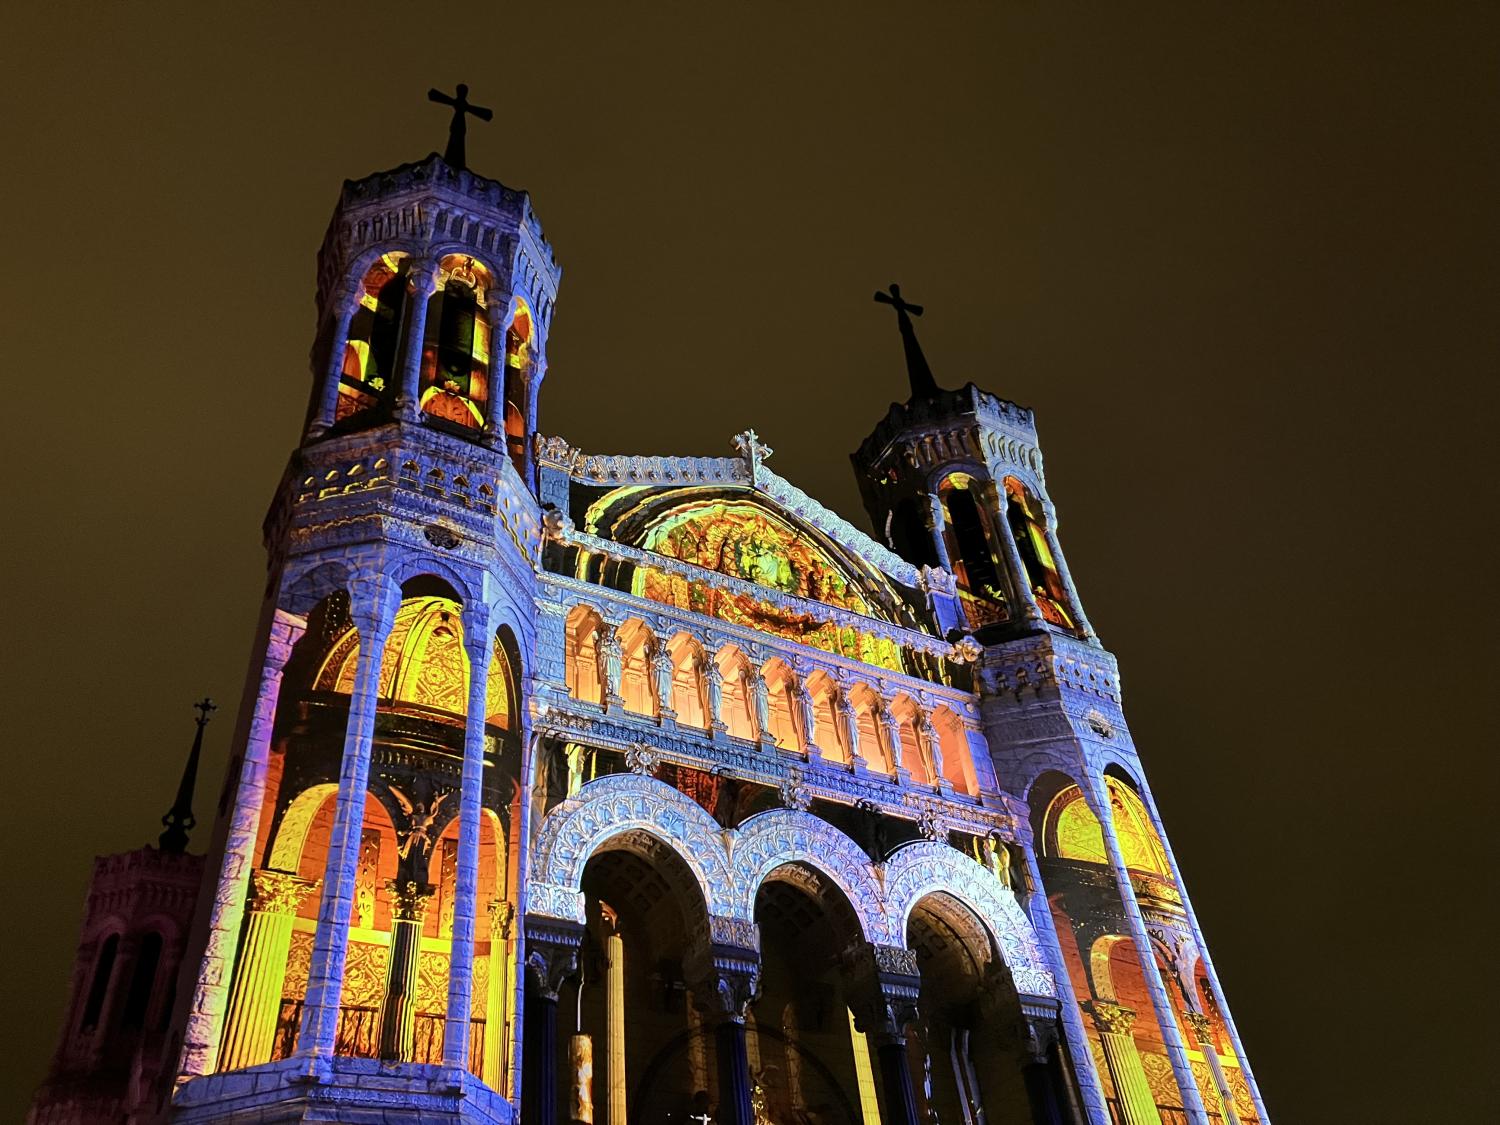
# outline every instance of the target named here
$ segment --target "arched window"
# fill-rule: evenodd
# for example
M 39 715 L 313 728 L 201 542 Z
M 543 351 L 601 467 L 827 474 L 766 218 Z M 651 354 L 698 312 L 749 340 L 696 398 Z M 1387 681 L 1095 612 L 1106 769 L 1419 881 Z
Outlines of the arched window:
M 837 688 L 833 680 L 824 672 L 820 670 L 808 677 L 807 688 L 813 703 L 814 727 L 811 740 L 828 760 L 838 762 L 848 762 L 848 756 L 839 731 L 839 721 L 835 703 Z
M 486 687 L 486 721 L 488 725 L 507 730 L 512 730 L 513 700 L 513 680 L 508 655 L 500 639 L 497 635 L 493 642 L 493 649 Z
M 379 685 L 380 707 L 407 705 L 460 717 L 467 714 L 469 663 L 463 647 L 461 606 L 449 597 L 433 596 L 406 598 L 399 608 L 383 653 Z M 315 681 L 318 690 L 352 693 L 359 650 L 358 632 L 352 627 L 335 642 Z
M 594 703 L 603 703 L 602 674 L 599 666 L 598 633 L 603 620 L 588 606 L 577 606 L 568 616 L 565 635 L 565 666 L 567 685 L 570 694 L 574 699 Z
M 525 452 L 525 423 L 533 358 L 532 354 L 534 326 L 530 309 L 524 299 L 517 297 L 513 300 L 511 323 L 506 332 L 504 386 L 504 425 L 508 450 L 517 467 L 522 464 Z
M 678 633 L 667 646 L 674 665 L 672 683 L 672 706 L 679 724 L 706 729 L 709 725 L 707 717 L 704 690 L 704 655 L 698 643 L 686 633 Z
M 976 629 L 1006 620 L 1008 616 L 997 537 L 990 516 L 976 495 L 977 483 L 965 473 L 951 473 L 938 486 L 944 521 L 944 538 L 961 600 L 971 627 Z
M 937 733 L 943 762 L 943 773 L 946 780 L 960 793 L 975 794 L 978 789 L 970 748 L 962 720 L 948 707 L 938 707 L 932 715 L 933 727 Z
M 722 678 L 721 717 L 730 736 L 752 741 L 755 737 L 753 712 L 754 708 L 753 695 L 749 679 L 750 671 L 748 662 L 741 651 L 733 646 L 728 646 L 716 657 Z
M 121 1019 L 121 1025 L 125 1028 L 139 1028 L 144 1027 L 154 990 L 163 943 L 160 934 L 154 932 L 147 935 L 140 944 Z
M 792 672 L 782 660 L 772 659 L 762 668 L 767 687 L 770 723 L 770 731 L 778 748 L 794 751 L 801 749 L 796 716 L 797 709 Z
M 932 784 L 932 779 L 922 750 L 918 731 L 919 720 L 915 703 L 907 696 L 900 696 L 891 706 L 892 714 L 896 717 L 900 743 L 897 751 L 900 763 L 908 772 L 912 782 L 918 784 Z
M 351 318 L 340 373 L 340 385 L 335 417 L 337 421 L 375 406 L 393 395 L 399 384 L 398 351 L 407 304 L 410 262 L 406 255 L 391 253 L 382 256 L 367 272 L 361 284 L 358 305 Z
M 119 935 L 115 934 L 107 938 L 101 948 L 96 960 L 94 974 L 81 1022 L 81 1028 L 86 1030 L 95 1028 L 99 1020 L 110 981 L 119 945 Z
M 491 283 L 488 270 L 472 258 L 451 254 L 440 261 L 442 281 L 429 302 L 420 389 L 420 408 L 432 417 L 471 429 L 483 428 L 489 396 L 490 368 L 490 326 L 486 304 Z
M 1043 617 L 1053 624 L 1072 630 L 1075 626 L 1067 607 L 1067 592 L 1047 541 L 1038 502 L 1022 484 L 1013 478 L 1007 478 L 1005 482 L 1006 518 L 1026 572 L 1025 579 L 1034 594 Z
M 872 688 L 864 684 L 858 684 L 851 689 L 849 694 L 854 713 L 859 742 L 860 755 L 869 769 L 879 772 L 890 773 L 879 713 L 879 699 Z
M 621 644 L 622 659 L 620 693 L 624 701 L 625 710 L 650 717 L 656 713 L 657 703 L 651 665 L 654 642 L 653 634 L 640 618 L 632 618 L 618 628 L 617 636 Z
M 1103 865 L 1110 863 L 1101 825 L 1076 784 L 1060 791 L 1049 806 L 1044 820 L 1043 845 L 1046 854 L 1054 857 Z M 1111 804 L 1112 816 L 1124 861 L 1128 868 L 1171 879 L 1170 870 L 1162 847 L 1143 802 L 1127 784 L 1112 775 L 1105 778 Z

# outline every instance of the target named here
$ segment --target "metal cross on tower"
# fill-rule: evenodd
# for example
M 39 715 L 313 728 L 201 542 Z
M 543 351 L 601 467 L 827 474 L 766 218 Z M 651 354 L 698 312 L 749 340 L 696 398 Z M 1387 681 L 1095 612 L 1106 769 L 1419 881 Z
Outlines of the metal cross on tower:
M 471 104 L 467 100 L 468 86 L 461 83 L 456 86 L 456 96 L 447 95 L 434 88 L 428 91 L 428 100 L 453 107 L 453 115 L 449 130 L 449 140 L 443 156 L 444 161 L 456 170 L 467 168 L 465 147 L 466 129 L 466 116 L 471 115 L 486 123 L 494 117 L 491 109 Z
M 192 805 L 201 752 L 204 728 L 210 720 L 210 714 L 218 708 L 209 697 L 193 705 L 199 713 L 195 720 L 197 727 L 192 747 L 181 778 L 173 807 L 161 818 L 166 830 L 159 836 L 158 845 L 161 851 L 179 853 L 186 851 L 189 833 L 196 823 Z
M 874 301 L 894 306 L 898 317 L 898 328 L 902 338 L 913 400 L 935 398 L 940 392 L 917 339 L 911 317 L 923 315 L 923 307 L 906 301 L 902 298 L 899 285 L 892 283 L 889 287 L 889 292 L 875 292 Z

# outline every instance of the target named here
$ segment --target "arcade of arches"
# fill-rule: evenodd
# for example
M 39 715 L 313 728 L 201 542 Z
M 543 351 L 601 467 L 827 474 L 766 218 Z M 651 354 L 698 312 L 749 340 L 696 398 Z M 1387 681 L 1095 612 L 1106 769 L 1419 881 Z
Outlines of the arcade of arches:
M 334 1049 L 338 1054 L 432 1063 L 443 1061 L 455 910 L 460 908 L 461 794 L 467 712 L 481 693 L 471 690 L 471 650 L 464 643 L 463 610 L 452 594 L 420 581 L 410 585 L 396 613 L 380 659 L 369 770 L 349 910 L 332 919 L 346 941 Z M 288 661 L 276 719 L 245 928 L 225 1023 L 218 1068 L 229 1071 L 296 1052 L 323 903 L 324 878 L 335 833 L 337 796 L 362 641 L 342 592 L 320 602 Z M 514 952 L 516 780 L 519 764 L 513 641 L 499 633 L 491 637 L 483 691 L 484 760 L 478 845 L 470 1026 L 465 1054 L 471 1070 L 499 1089 L 510 1064 Z
M 1039 783 L 1031 801 L 1039 845 L 1038 863 L 1069 977 L 1084 1017 L 1085 1028 L 1112 1118 L 1124 1125 L 1169 1125 L 1188 1120 L 1162 1025 L 1161 1004 L 1153 1000 L 1137 939 L 1132 934 L 1114 872 L 1110 841 L 1090 795 L 1069 780 L 1056 775 Z M 1259 1120 L 1219 1006 L 1196 947 L 1164 847 L 1145 803 L 1128 780 L 1106 773 L 1103 788 L 1108 797 L 1112 834 L 1144 926 L 1152 973 L 1158 976 L 1176 1034 L 1182 1037 L 1195 1086 L 1214 1125 L 1248 1125 Z

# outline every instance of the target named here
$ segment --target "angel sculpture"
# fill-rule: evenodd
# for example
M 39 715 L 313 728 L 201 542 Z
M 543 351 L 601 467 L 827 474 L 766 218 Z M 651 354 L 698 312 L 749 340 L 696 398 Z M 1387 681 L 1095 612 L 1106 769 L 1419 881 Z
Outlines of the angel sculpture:
M 406 816 L 409 828 L 401 842 L 398 851 L 401 858 L 406 859 L 414 845 L 419 845 L 422 853 L 429 851 L 434 841 L 432 830 L 442 805 L 450 793 L 436 793 L 428 803 L 419 802 L 415 804 L 397 787 L 391 785 L 390 790 Z

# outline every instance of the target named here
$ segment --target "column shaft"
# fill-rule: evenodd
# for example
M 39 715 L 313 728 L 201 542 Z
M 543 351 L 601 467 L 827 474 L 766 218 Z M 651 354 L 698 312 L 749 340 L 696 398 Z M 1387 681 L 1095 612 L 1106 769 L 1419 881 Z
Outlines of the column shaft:
M 559 1125 L 557 1115 L 557 1095 L 558 1079 L 556 1057 L 557 998 L 533 990 L 528 997 L 526 1016 L 527 1028 L 525 1062 L 527 1072 L 523 1088 L 523 1103 L 531 1111 L 524 1117 L 528 1125 Z
M 620 934 L 616 932 L 608 935 L 605 945 L 606 967 L 606 1125 L 627 1125 L 626 1087 L 625 990 L 624 942 Z
M 1100 776 L 1094 780 L 1095 811 L 1101 823 L 1104 839 L 1116 879 L 1126 919 L 1145 983 L 1188 1119 L 1195 1125 L 1207 1125 L 1206 1111 L 1188 1060 L 1180 1029 L 1166 992 L 1117 836 L 1107 782 Z
M 742 1021 L 730 1018 L 722 1020 L 715 1030 L 716 1049 L 719 1086 L 719 1103 L 717 1119 L 719 1125 L 755 1125 L 751 1100 L 752 1088 L 748 1062 L 746 1027 Z
M 472 1000 L 474 929 L 477 904 L 478 865 L 488 693 L 488 675 L 493 647 L 487 616 L 470 611 L 464 614 L 464 634 L 470 669 L 464 760 L 461 773 L 460 834 L 455 874 L 455 892 L 450 954 L 450 975 L 443 1057 L 445 1065 L 458 1068 L 469 1068 L 469 1034 Z
M 1012 612 L 1012 621 L 1019 616 L 1029 623 L 1042 626 L 1043 618 L 1007 517 L 1008 498 L 1002 485 L 992 484 L 991 488 L 996 519 L 996 533 L 999 537 L 1010 575 L 1012 591 L 1015 595 Z
M 411 305 L 407 319 L 407 331 L 404 346 L 402 373 L 396 402 L 398 415 L 414 421 L 420 414 L 420 377 L 425 341 L 425 328 L 430 300 L 437 290 L 439 272 L 434 262 L 413 267 Z
M 416 917 L 393 919 L 384 997 L 380 1015 L 380 1057 L 388 1060 L 413 1061 L 415 1054 L 415 1024 L 423 913 L 418 909 Z
M 335 421 L 346 342 L 354 313 L 358 309 L 362 287 L 356 283 L 353 287 L 342 291 L 336 296 L 337 306 L 335 310 L 334 331 L 330 344 L 330 352 L 319 394 L 319 405 L 308 431 L 310 436 L 317 436 L 328 430 Z
M 306 625 L 305 620 L 269 606 L 261 622 L 266 640 L 259 668 L 247 682 L 234 741 L 240 747 L 237 776 L 233 759 L 226 785 L 234 784 L 232 812 L 217 823 L 208 855 L 222 854 L 213 900 L 206 904 L 208 932 L 200 965 L 196 969 L 191 1006 L 184 1031 L 183 1050 L 178 1071 L 187 1078 L 217 1071 L 221 1036 L 246 901 L 266 787 L 266 776 L 284 666 Z
M 298 1044 L 298 1054 L 323 1057 L 333 1053 L 339 1021 L 349 925 L 355 890 L 380 675 L 383 653 L 399 601 L 399 591 L 377 580 L 356 587 L 354 617 L 359 633 L 359 648 L 331 834 Z
M 1100 1035 L 1104 1053 L 1126 1125 L 1160 1125 L 1161 1120 L 1133 1037 L 1128 1030 L 1123 1032 L 1102 1031 Z
M 884 1098 L 883 1125 L 917 1125 L 918 1120 L 915 1093 L 908 1062 L 906 1044 L 903 1038 L 888 1037 L 876 1047 Z
M 1061 548 L 1056 529 L 1057 518 L 1055 507 L 1049 501 L 1043 504 L 1044 521 L 1043 529 L 1047 544 L 1069 596 L 1073 617 L 1085 637 L 1095 640 L 1097 636 L 1084 611 L 1081 600 Z
M 284 873 L 258 870 L 254 876 L 255 904 L 248 919 L 224 1027 L 218 1069 L 224 1072 L 269 1061 L 275 1040 L 294 919 L 298 905 L 315 884 Z

